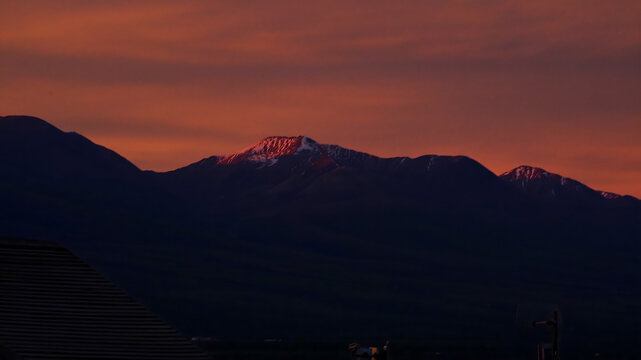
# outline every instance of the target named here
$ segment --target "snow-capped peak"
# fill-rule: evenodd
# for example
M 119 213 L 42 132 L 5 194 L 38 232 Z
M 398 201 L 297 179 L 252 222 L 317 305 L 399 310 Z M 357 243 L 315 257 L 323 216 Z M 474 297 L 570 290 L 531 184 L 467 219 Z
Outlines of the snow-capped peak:
M 533 180 L 556 175 L 548 172 L 545 169 L 525 165 L 521 165 L 521 166 L 506 172 L 500 175 L 500 177 L 507 178 L 513 181 L 524 180 Z
M 236 153 L 216 158 L 217 165 L 230 165 L 248 161 L 256 163 L 261 163 L 259 168 L 269 167 L 277 163 L 281 157 L 295 155 L 300 155 L 309 158 L 310 162 L 315 162 L 319 159 L 323 159 L 339 166 L 354 165 L 366 160 L 379 159 L 375 156 L 341 147 L 337 145 L 321 144 L 310 138 L 305 136 L 296 136 L 292 137 L 282 136 L 271 136 L 264 139 L 255 144 Z
M 548 189 L 551 194 L 555 196 L 560 191 L 570 191 L 584 194 L 597 195 L 608 200 L 622 198 L 622 195 L 606 191 L 594 190 L 587 186 L 573 179 L 549 172 L 541 168 L 523 165 L 501 174 L 500 177 L 510 182 L 518 185 L 525 189 L 529 186 L 533 185 L 541 191 L 541 189 Z
M 541 191 L 548 191 L 555 197 L 559 191 L 568 191 L 582 193 L 594 193 L 594 190 L 583 184 L 573 179 L 549 172 L 541 168 L 523 165 L 500 175 L 500 177 L 508 181 L 519 185 L 523 188 L 533 185 Z
M 272 136 L 266 138 L 251 146 L 237 153 L 226 156 L 220 159 L 217 163 L 227 165 L 245 161 L 262 162 L 273 164 L 281 157 L 305 152 L 318 153 L 322 151 L 321 146 L 314 140 L 305 136 L 286 137 L 284 136 Z

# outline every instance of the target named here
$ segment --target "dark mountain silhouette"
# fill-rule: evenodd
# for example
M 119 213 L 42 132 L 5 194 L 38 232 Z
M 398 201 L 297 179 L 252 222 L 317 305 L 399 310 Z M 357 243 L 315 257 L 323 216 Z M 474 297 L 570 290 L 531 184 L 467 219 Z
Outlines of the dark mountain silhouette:
M 25 116 L 6 116 L 0 118 L 0 158 L 6 170 L 16 171 L 18 176 L 30 177 L 34 176 L 52 178 L 66 178 L 71 181 L 73 177 L 95 178 L 93 179 L 123 177 L 139 171 L 137 167 L 111 150 L 95 144 L 86 138 L 74 132 L 66 133 L 38 118 Z
M 563 346 L 577 354 L 609 353 L 635 354 L 641 315 L 638 302 L 641 298 L 639 260 L 641 232 L 641 202 L 633 197 L 604 194 L 572 180 L 531 167 L 519 167 L 499 177 L 469 157 L 428 155 L 417 157 L 382 158 L 334 145 L 324 145 L 306 137 L 270 137 L 236 154 L 208 158 L 165 174 L 139 170 L 122 157 L 75 134 L 62 132 L 41 120 L 27 117 L 0 118 L 2 168 L 0 172 L 0 235 L 55 240 L 67 246 L 186 334 L 224 337 L 333 336 L 429 337 L 436 343 L 479 344 L 508 347 L 520 344 L 514 318 L 518 304 L 535 302 L 556 303 L 564 312 Z

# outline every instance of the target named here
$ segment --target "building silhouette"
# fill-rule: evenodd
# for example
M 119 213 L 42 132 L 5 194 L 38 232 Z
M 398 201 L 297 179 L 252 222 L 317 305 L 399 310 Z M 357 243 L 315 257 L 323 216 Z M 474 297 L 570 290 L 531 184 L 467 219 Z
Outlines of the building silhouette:
M 135 301 L 115 285 L 63 247 L 51 242 L 0 238 L 0 360 L 72 359 L 154 359 L 210 359 L 206 353 Z

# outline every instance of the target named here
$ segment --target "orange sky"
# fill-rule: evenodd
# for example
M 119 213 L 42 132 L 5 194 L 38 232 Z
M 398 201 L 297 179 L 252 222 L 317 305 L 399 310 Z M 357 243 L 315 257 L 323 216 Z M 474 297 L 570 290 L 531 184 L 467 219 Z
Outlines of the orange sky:
M 435 154 L 466 154 L 498 173 L 526 163 L 577 179 L 594 188 L 641 196 L 641 1 L 621 1 L 322 1 L 129 1 L 17 1 L 0 1 L 0 115 L 25 114 L 41 117 L 64 130 L 78 132 L 122 154 L 143 169 L 170 170 L 211 155 L 233 152 L 269 135 L 306 135 L 324 143 L 334 143 L 382 156 Z

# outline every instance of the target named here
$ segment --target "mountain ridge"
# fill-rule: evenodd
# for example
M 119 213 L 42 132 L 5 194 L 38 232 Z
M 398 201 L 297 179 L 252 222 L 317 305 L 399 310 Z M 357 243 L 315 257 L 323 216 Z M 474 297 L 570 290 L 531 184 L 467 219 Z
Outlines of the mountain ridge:
M 141 171 L 118 155 L 82 138 L 29 119 L 40 130 L 21 134 L 1 130 L 0 153 L 0 236 L 53 240 L 71 249 L 186 334 L 224 337 L 347 336 L 425 336 L 440 344 L 474 338 L 477 343 L 516 344 L 513 313 L 519 303 L 535 301 L 558 303 L 571 327 L 565 328 L 564 338 L 588 357 L 615 343 L 619 349 L 634 344 L 641 315 L 637 306 L 641 234 L 641 201 L 624 197 L 609 200 L 594 191 L 571 191 L 554 176 L 534 176 L 524 184 L 501 178 L 470 157 L 427 155 L 416 157 L 382 158 L 333 145 L 324 145 L 303 137 L 275 138 L 232 155 L 211 157 L 169 172 Z
M 359 162 L 370 161 L 384 161 L 400 163 L 427 157 L 432 159 L 439 157 L 474 159 L 461 155 L 452 156 L 436 155 L 422 155 L 414 158 L 406 156 L 394 157 L 382 157 L 332 144 L 321 144 L 307 136 L 299 135 L 297 136 L 269 136 L 250 146 L 238 152 L 222 156 L 216 155 L 206 158 L 186 166 L 229 165 L 237 164 L 246 161 L 263 164 L 258 168 L 273 166 L 282 157 L 303 153 L 307 156 L 313 155 L 326 157 L 334 164 L 340 166 L 352 166 Z M 527 183 L 539 181 L 548 177 L 552 183 L 557 183 L 564 187 L 574 187 L 576 191 L 594 191 L 598 193 L 605 199 L 611 200 L 623 197 L 636 198 L 630 195 L 624 195 L 602 190 L 596 190 L 574 179 L 550 172 L 542 168 L 526 165 L 520 165 L 512 169 L 500 174 L 495 175 L 511 183 L 520 184 L 521 188 L 525 189 Z M 429 171 L 431 161 L 427 163 Z
M 503 173 L 499 177 L 519 186 L 527 192 L 532 192 L 532 187 L 546 187 L 545 191 L 550 191 L 553 196 L 556 196 L 556 192 L 560 189 L 577 193 L 592 193 L 600 195 L 603 198 L 609 200 L 618 199 L 625 196 L 633 198 L 631 195 L 622 195 L 605 191 L 593 189 L 582 183 L 574 179 L 550 172 L 542 168 L 525 165 L 521 165 L 513 169 Z M 539 193 L 544 190 L 538 189 Z
M 196 168 L 237 165 L 247 162 L 257 164 L 256 168 L 261 169 L 275 165 L 282 158 L 300 155 L 314 161 L 313 167 L 320 168 L 347 166 L 356 167 L 368 167 L 376 169 L 401 169 L 404 162 L 424 162 L 425 169 L 430 170 L 435 161 L 463 159 L 475 160 L 466 156 L 424 155 L 416 157 L 382 157 L 332 144 L 322 144 L 307 136 L 298 135 L 296 136 L 269 136 L 237 152 L 225 155 L 214 155 L 176 169 L 158 173 L 162 174 L 179 172 L 186 168 Z M 542 168 L 528 165 L 521 165 L 500 174 L 492 173 L 499 178 L 520 188 L 527 193 L 534 194 L 547 198 L 557 197 L 557 192 L 570 192 L 588 194 L 599 194 L 601 198 L 608 200 L 631 199 L 639 200 L 631 195 L 624 195 L 604 190 L 594 189 L 574 179 L 550 172 Z M 21 115 L 9 115 L 0 117 L 0 127 L 5 135 L 4 142 L 24 141 L 24 136 L 49 133 L 73 143 L 72 147 L 85 146 L 93 147 L 92 152 L 98 152 L 103 159 L 112 163 L 119 171 L 123 170 L 131 174 L 140 171 L 138 167 L 117 153 L 101 145 L 97 145 L 76 132 L 63 132 L 51 124 L 37 117 Z M 34 161 L 32 157 L 23 162 Z M 26 155 L 31 151 L 25 150 Z M 51 154 L 45 154 L 45 158 Z

